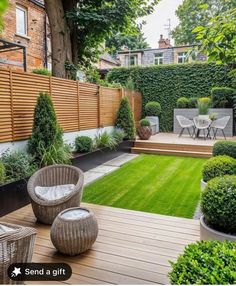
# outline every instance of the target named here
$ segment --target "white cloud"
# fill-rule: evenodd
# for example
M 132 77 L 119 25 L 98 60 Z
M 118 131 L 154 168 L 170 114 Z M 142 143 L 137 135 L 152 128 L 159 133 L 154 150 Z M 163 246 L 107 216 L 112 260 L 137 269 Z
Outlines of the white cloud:
M 182 4 L 183 0 L 161 0 L 159 4 L 156 7 L 154 13 L 142 19 L 146 21 L 146 25 L 144 25 L 142 30 L 151 48 L 156 48 L 158 45 L 158 41 L 161 34 L 163 34 L 166 39 L 168 36 L 168 32 L 165 28 L 165 25 L 168 24 L 168 19 L 172 20 L 171 21 L 171 27 L 172 29 L 177 26 L 178 22 L 178 18 L 175 14 L 175 12 L 179 5 Z

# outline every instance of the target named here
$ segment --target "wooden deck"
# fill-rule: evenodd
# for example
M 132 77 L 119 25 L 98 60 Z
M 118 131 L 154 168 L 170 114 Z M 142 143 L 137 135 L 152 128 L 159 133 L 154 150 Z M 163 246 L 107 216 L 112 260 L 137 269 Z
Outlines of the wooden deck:
M 163 284 L 169 284 L 167 273 L 171 270 L 169 261 L 175 261 L 177 257 L 183 250 L 186 245 L 199 239 L 199 222 L 195 220 L 152 214 L 115 208 L 86 204 L 82 205 L 93 210 L 98 220 L 99 228 L 99 235 L 91 250 L 81 255 L 73 257 L 64 256 L 56 252 L 50 240 L 50 227 L 37 223 L 30 205 L 1 218 L 1 221 L 23 225 L 37 228 L 38 234 L 34 251 L 33 262 L 64 262 L 70 264 L 74 275 L 67 281 L 54 284 Z M 40 282 L 40 284 L 53 284 L 53 282 Z M 31 281 L 26 284 L 33 284 Z

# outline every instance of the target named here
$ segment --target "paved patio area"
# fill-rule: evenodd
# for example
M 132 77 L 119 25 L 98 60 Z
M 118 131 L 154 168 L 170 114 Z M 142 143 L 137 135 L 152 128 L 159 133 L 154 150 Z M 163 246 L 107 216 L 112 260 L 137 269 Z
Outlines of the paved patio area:
M 180 138 L 178 134 L 170 133 L 159 133 L 150 137 L 149 141 L 154 142 L 162 143 L 181 144 L 196 145 L 200 145 L 213 146 L 215 142 L 219 141 L 220 140 L 224 140 L 224 138 L 222 137 L 218 137 L 217 140 L 209 139 L 205 140 L 202 138 L 198 138 L 194 139 L 188 135 L 183 134 Z M 236 141 L 236 136 L 232 137 L 226 139 L 229 140 Z
M 38 233 L 33 258 L 33 262 L 47 263 L 52 262 L 58 263 L 62 262 L 70 264 L 72 268 L 73 274 L 71 278 L 64 282 L 27 282 L 27 284 L 145 284 L 169 284 L 168 273 L 171 270 L 169 261 L 175 261 L 177 257 L 183 250 L 185 246 L 199 239 L 199 222 L 196 220 L 165 216 L 102 206 L 87 204 L 82 205 L 93 210 L 98 220 L 99 230 L 99 234 L 97 240 L 91 249 L 84 254 L 72 257 L 60 255 L 53 246 L 50 239 L 50 226 L 37 223 L 30 205 L 1 218 L 2 221 L 27 226 L 35 227 Z

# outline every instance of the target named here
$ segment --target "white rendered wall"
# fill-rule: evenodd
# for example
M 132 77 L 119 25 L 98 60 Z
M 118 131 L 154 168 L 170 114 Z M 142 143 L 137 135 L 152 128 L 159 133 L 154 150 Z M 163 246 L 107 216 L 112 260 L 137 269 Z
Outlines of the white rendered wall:
M 92 129 L 74 132 L 72 132 L 64 133 L 64 138 L 63 138 L 65 143 L 72 144 L 73 146 L 76 137 L 79 136 L 88 136 L 92 138 L 94 138 L 99 131 L 101 132 L 106 130 L 107 132 L 111 132 L 114 128 L 113 126 L 110 126 L 106 127 L 98 129 Z M 27 140 L 21 140 L 23 141 L 8 142 L 0 143 L 0 155 L 4 152 L 8 150 L 12 151 L 15 150 L 26 150 L 27 142 Z

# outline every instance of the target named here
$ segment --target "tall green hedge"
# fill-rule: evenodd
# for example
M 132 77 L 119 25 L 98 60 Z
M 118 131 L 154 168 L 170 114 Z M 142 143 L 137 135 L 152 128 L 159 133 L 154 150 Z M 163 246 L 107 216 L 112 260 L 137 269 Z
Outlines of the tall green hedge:
M 152 101 L 157 101 L 161 104 L 163 112 L 160 119 L 160 125 L 161 131 L 172 131 L 173 127 L 173 111 L 176 106 L 177 99 L 181 97 L 205 97 L 211 95 L 211 89 L 216 86 L 231 86 L 231 80 L 228 75 L 229 70 L 226 66 L 204 63 L 196 63 L 192 64 L 187 64 L 169 65 L 145 67 L 121 68 L 117 68 L 110 71 L 107 76 L 108 81 L 120 83 L 124 86 L 129 77 L 133 79 L 135 87 L 143 94 L 143 110 L 147 102 Z

